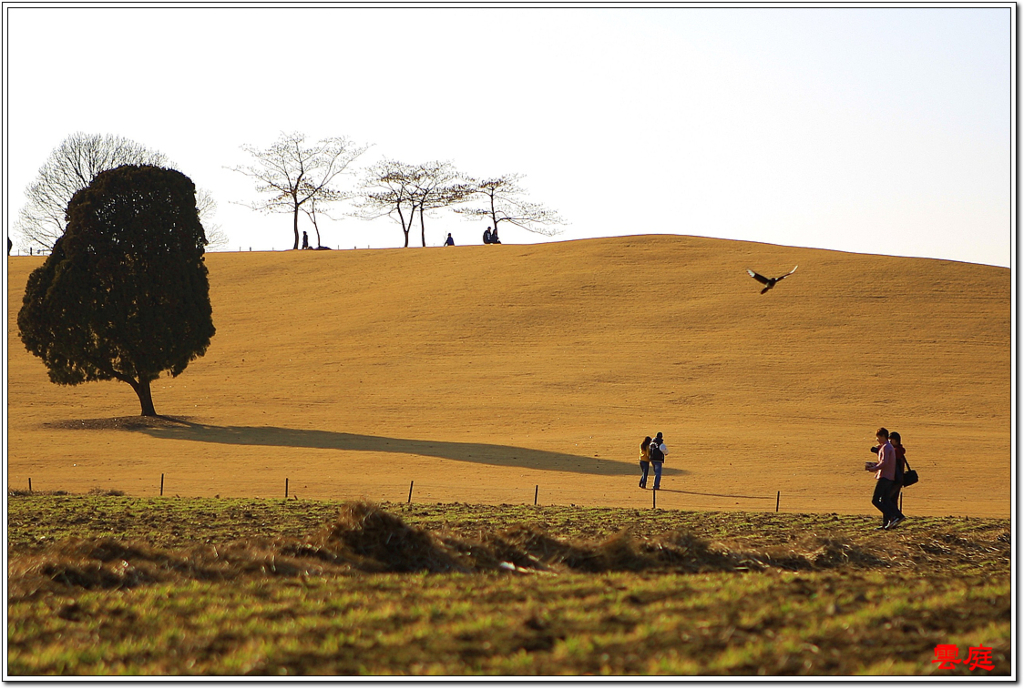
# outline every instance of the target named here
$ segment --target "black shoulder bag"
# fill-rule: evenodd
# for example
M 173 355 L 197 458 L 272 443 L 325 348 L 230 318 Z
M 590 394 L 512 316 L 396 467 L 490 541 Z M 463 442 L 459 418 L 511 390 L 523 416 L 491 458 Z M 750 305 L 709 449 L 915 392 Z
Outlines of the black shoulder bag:
M 904 459 L 907 468 L 903 475 L 902 485 L 905 487 L 917 483 L 919 479 L 917 471 L 911 469 L 909 463 Z

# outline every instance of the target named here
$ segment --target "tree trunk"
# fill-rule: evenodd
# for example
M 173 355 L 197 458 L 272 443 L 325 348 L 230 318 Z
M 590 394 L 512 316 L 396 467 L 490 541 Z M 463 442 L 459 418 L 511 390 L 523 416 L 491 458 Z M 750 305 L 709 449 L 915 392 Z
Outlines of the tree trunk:
M 151 381 L 147 380 L 137 382 L 130 381 L 131 386 L 136 393 L 139 399 L 141 407 L 141 416 L 157 416 L 152 398 L 151 389 L 150 385 Z
M 421 229 L 421 238 L 422 246 L 426 248 L 425 235 L 425 228 L 423 212 L 422 206 L 420 209 Z
M 298 250 L 299 246 L 299 232 L 298 228 L 299 208 L 297 203 L 294 208 L 293 219 L 293 225 L 294 237 L 293 250 Z

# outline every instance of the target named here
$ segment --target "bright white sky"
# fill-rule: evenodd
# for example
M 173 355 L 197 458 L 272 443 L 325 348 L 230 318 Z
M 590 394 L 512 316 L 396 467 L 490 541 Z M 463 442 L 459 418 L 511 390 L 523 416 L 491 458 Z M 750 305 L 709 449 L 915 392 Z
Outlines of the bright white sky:
M 264 216 L 234 203 L 255 200 L 253 181 L 225 168 L 249 162 L 240 144 L 269 145 L 284 131 L 302 131 L 311 139 L 341 134 L 373 146 L 357 163 L 368 164 L 385 155 L 413 164 L 441 158 L 478 177 L 521 172 L 532 199 L 554 208 L 571 222 L 555 240 L 652 233 L 697 235 L 880 254 L 919 256 L 1010 266 L 1015 238 L 1015 16 L 1006 3 L 982 7 L 872 7 L 436 8 L 5 7 L 5 221 L 9 229 L 24 201 L 22 193 L 53 148 L 72 132 L 119 134 L 165 154 L 220 203 L 215 221 L 230 238 L 230 250 L 291 247 L 290 216 Z M 324 243 L 336 248 L 402 246 L 398 223 L 345 219 L 321 224 Z M 485 224 L 443 212 L 427 221 L 428 244 L 439 245 L 450 231 L 458 244 L 479 243 Z M 504 243 L 549 241 L 541 236 L 502 227 Z

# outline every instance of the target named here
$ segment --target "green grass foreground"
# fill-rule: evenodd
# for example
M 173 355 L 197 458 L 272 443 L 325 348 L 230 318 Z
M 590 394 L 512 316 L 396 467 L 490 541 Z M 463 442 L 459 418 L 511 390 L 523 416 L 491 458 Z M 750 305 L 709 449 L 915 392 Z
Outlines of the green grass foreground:
M 11 494 L 8 501 L 8 675 L 581 675 L 923 675 L 980 678 L 1011 674 L 1010 556 L 1011 534 L 1009 519 L 915 518 L 893 532 L 874 531 L 878 520 L 860 516 L 507 506 L 360 504 L 271 500 L 195 499 Z M 964 660 L 970 647 L 990 647 L 992 667 L 941 669 L 933 661 L 937 644 L 955 644 Z

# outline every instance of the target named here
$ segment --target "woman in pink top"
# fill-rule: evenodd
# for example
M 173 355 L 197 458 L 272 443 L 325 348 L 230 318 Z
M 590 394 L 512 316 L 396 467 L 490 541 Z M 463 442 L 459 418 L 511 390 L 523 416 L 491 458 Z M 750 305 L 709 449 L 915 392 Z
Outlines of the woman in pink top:
M 883 427 L 876 430 L 876 437 L 879 443 L 877 462 L 865 462 L 865 470 L 875 472 L 876 484 L 872 499 L 872 504 L 883 513 L 883 525 L 877 529 L 886 529 L 893 528 L 901 521 L 898 508 L 893 504 L 891 496 L 893 491 L 896 467 L 896 457 L 894 448 L 889 442 L 889 431 Z

